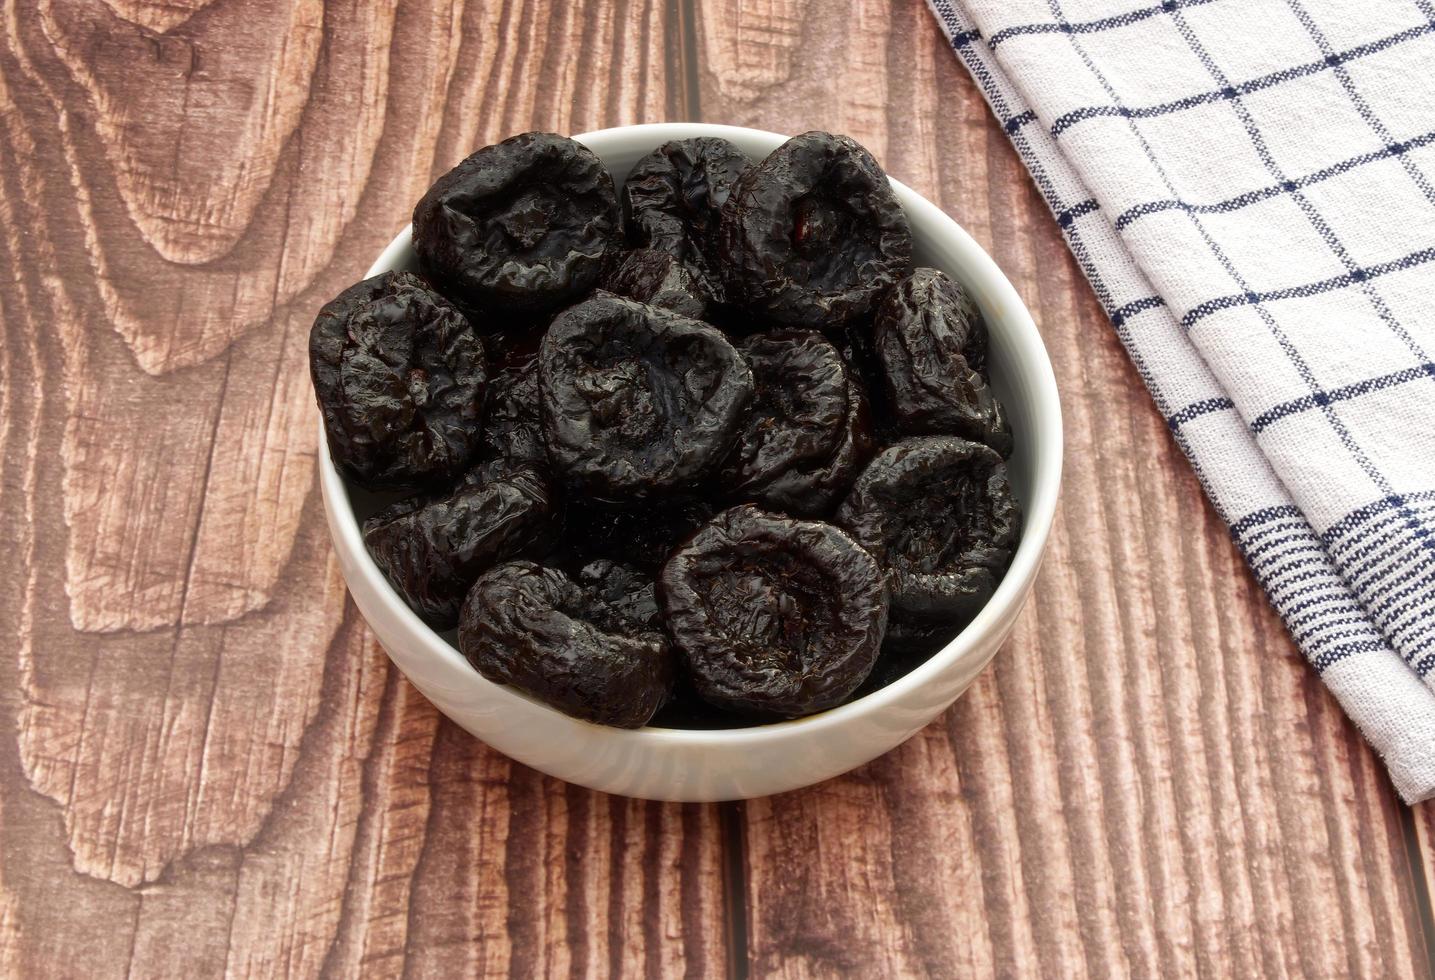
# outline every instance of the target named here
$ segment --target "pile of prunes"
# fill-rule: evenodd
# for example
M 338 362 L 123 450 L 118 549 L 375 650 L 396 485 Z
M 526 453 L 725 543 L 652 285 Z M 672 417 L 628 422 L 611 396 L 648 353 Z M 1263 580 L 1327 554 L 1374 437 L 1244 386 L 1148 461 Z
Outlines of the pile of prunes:
M 457 646 L 480 673 L 578 718 L 615 726 L 715 727 L 754 724 L 824 711 L 890 683 L 947 643 L 990 597 L 1010 563 L 1022 521 L 1005 472 L 1012 434 L 987 377 L 988 330 L 972 297 L 939 270 L 913 267 L 911 228 L 886 176 L 869 152 L 850 138 L 812 131 L 788 140 L 759 162 L 718 137 L 669 141 L 639 161 L 621 188 L 589 148 L 557 134 L 525 133 L 475 152 L 431 186 L 412 215 L 419 273 L 389 272 L 353 285 L 321 309 L 310 334 L 311 372 L 332 459 L 350 483 L 393 500 L 363 522 L 365 545 L 397 593 L 435 630 L 457 629 Z

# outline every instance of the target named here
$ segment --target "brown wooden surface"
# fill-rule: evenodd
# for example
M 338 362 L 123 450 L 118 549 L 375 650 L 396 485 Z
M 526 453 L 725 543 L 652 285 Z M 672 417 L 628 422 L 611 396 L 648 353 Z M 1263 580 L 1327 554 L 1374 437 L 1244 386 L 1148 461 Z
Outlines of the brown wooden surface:
M 0 554 L 0 634 L 10 638 L 0 673 L 0 972 L 20 976 L 399 975 L 1041 975 L 1428 976 L 1435 809 L 1400 807 L 1379 765 L 1293 648 L 1203 497 L 999 129 L 916 0 L 554 0 L 550 3 L 467 0 L 4 0 L 0 49 Z M 329 552 L 314 477 L 314 428 L 303 346 L 313 309 L 364 270 L 429 180 L 474 147 L 529 127 L 567 131 L 684 117 L 794 131 L 815 127 L 846 131 L 964 224 L 1008 272 L 1040 323 L 1062 384 L 1068 439 L 1064 500 L 1037 593 L 1011 642 L 968 695 L 906 746 L 850 775 L 804 791 L 738 805 L 681 807 L 624 800 L 576 789 L 507 761 L 445 721 L 390 667 L 346 597 Z

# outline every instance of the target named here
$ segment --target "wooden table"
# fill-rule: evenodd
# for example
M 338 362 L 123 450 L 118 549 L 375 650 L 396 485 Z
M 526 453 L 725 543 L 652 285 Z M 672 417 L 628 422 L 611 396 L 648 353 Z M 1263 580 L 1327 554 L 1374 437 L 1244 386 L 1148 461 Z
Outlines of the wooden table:
M 1421 976 L 1431 972 L 1435 807 L 1402 808 L 1377 761 L 1301 659 L 1203 496 L 1002 133 L 917 0 L 492 0 L 5 0 L 0 51 L 0 441 L 3 445 L 0 634 L 0 963 L 11 976 L 397 975 L 631 975 Z M 430 180 L 475 147 L 532 127 L 567 132 L 669 118 L 848 132 L 970 230 L 1010 275 L 1040 323 L 1063 390 L 1069 446 L 1062 506 L 1037 594 L 999 659 L 952 710 L 899 750 L 843 778 L 781 797 L 717 806 L 663 805 L 597 795 L 512 764 L 448 723 L 391 668 L 347 598 L 328 545 L 315 479 L 315 427 L 304 345 L 314 309 L 365 270 Z

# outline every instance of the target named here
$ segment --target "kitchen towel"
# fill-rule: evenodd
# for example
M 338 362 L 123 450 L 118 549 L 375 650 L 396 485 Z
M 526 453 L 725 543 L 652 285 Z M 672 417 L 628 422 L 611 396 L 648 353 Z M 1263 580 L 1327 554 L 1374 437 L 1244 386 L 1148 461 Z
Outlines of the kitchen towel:
M 950 41 L 1020 154 L 1183 451 L 1300 649 L 1387 764 L 1397 790 L 1409 802 L 1435 796 L 1435 4 L 1428 0 L 1167 0 L 1142 6 L 1116 0 L 928 0 Z

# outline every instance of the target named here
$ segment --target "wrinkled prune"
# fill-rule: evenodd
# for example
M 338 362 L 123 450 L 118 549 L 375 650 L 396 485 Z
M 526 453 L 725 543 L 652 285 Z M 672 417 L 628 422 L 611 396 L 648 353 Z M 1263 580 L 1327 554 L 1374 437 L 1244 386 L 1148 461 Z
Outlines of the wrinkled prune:
M 865 680 L 876 658 L 886 626 L 888 602 L 881 571 L 873 557 L 842 531 L 830 524 L 782 517 L 745 504 L 719 514 L 671 557 L 660 575 L 660 594 L 670 633 L 699 695 L 716 706 L 770 716 L 800 716 L 838 705 Z
M 651 574 L 655 574 L 675 548 L 711 518 L 714 512 L 713 505 L 699 497 L 678 497 L 643 502 L 642 506 L 624 506 L 580 498 L 571 502 L 566 515 L 568 537 L 572 547 L 578 554 L 614 559 L 629 563 Z
M 1020 534 L 1020 515 L 1008 482 L 1005 464 L 994 450 L 982 444 L 953 437 L 914 437 L 885 449 L 868 464 L 837 511 L 835 520 L 886 567 L 894 612 L 932 622 L 950 622 L 974 615 L 992 594 L 1010 562 Z
M 722 213 L 718 248 L 728 300 L 784 325 L 833 329 L 870 310 L 879 295 L 910 269 L 912 239 L 907 219 L 887 178 L 870 153 L 848 137 L 812 131 L 789 140 L 740 177 Z
M 413 214 L 413 246 L 425 271 L 443 291 L 476 308 L 527 313 L 553 310 L 589 291 L 597 282 L 607 252 L 619 245 L 621 214 L 612 178 L 591 150 L 571 139 L 547 133 L 525 133 L 476 151 L 435 182 L 420 201 Z
M 629 240 L 634 245 L 667 253 L 691 270 L 705 295 L 721 299 L 722 282 L 715 261 L 715 245 L 721 211 L 737 178 L 751 165 L 749 158 L 726 139 L 704 137 L 667 142 L 637 162 L 625 181 L 621 197 Z
M 636 577 L 615 587 L 612 578 L 599 572 L 588 585 L 580 584 L 561 571 L 523 560 L 499 565 L 480 576 L 463 604 L 458 631 L 459 649 L 487 679 L 509 685 L 574 717 L 620 727 L 641 728 L 661 706 L 672 684 L 672 662 L 666 638 L 645 615 Z
M 716 328 L 664 310 L 605 294 L 573 307 L 556 318 L 544 336 L 540 350 L 540 389 L 546 445 L 554 468 L 571 482 L 601 498 L 620 500 L 690 487 L 719 464 L 733 444 L 753 393 L 752 373 L 741 355 Z
M 968 365 L 984 377 L 987 377 L 987 355 L 989 344 L 989 331 L 984 317 L 971 293 L 956 283 L 952 283 L 957 287 L 959 312 L 967 321 L 970 332 L 963 349 Z
M 663 308 L 697 320 L 705 319 L 709 294 L 705 285 L 696 278 L 693 272 L 670 254 L 652 249 L 636 249 L 625 253 L 616 267 L 604 280 L 604 288 L 613 293 L 643 303 Z
M 361 486 L 372 489 L 418 486 L 457 477 L 475 455 L 486 380 L 484 349 L 467 319 L 453 306 L 410 273 L 388 272 L 349 287 L 321 309 L 311 329 L 309 345 L 311 374 L 332 457 L 342 471 Z
M 538 388 L 538 335 L 526 333 L 513 337 L 501 337 L 495 344 L 492 372 L 488 381 L 488 393 L 483 426 L 480 437 L 480 455 L 486 459 L 506 459 L 515 463 L 529 464 L 545 472 L 549 463 L 543 440 Z
M 871 450 L 871 424 L 865 396 L 850 374 L 838 349 L 816 331 L 779 331 L 751 336 L 739 345 L 752 369 L 756 387 L 755 399 L 742 433 L 720 472 L 720 482 L 728 498 L 754 501 L 791 514 L 818 515 L 826 512 L 847 489 Z
M 450 492 L 406 499 L 381 511 L 365 522 L 363 534 L 366 546 L 389 581 L 414 611 L 433 627 L 445 630 L 456 623 L 461 603 L 477 576 L 492 565 L 527 553 L 542 552 L 553 537 L 553 502 L 547 482 L 532 468 L 514 468 L 499 463 L 483 465 L 468 474 L 462 484 Z
M 969 357 L 985 363 L 986 329 L 964 290 L 938 270 L 918 269 L 892 289 L 879 304 L 873 331 L 873 345 L 882 370 L 884 392 L 899 427 L 907 434 L 950 434 L 985 442 L 1006 457 L 1011 452 L 1011 434 L 1002 407 Z

